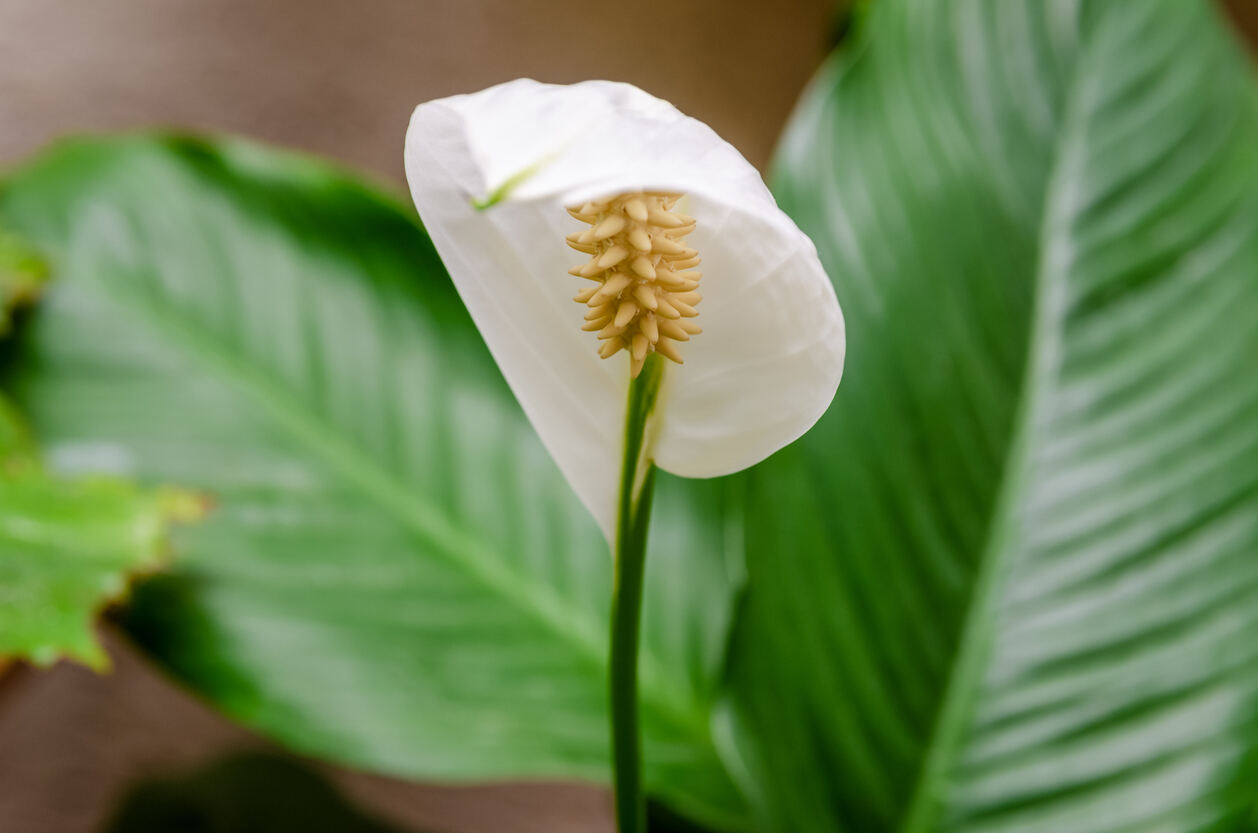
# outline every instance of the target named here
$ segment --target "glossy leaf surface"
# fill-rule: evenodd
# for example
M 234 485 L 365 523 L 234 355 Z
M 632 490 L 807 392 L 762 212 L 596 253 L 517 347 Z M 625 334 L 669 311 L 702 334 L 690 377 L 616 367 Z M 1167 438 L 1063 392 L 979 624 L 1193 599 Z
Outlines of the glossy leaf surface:
M 393 773 L 438 778 L 487 778 L 511 775 L 605 777 L 607 761 L 605 636 L 611 572 L 606 543 L 559 475 L 506 389 L 424 234 L 406 209 L 321 163 L 240 143 L 138 138 L 62 145 L 11 179 L 0 199 L 0 214 L 51 257 L 57 282 L 20 340 L 4 382 L 31 417 L 53 465 L 61 471 L 104 471 L 197 488 L 217 501 L 212 519 L 178 536 L 180 563 L 172 575 L 144 586 L 127 620 L 136 637 L 180 677 L 235 717 L 305 752 Z M 676 807 L 709 820 L 736 819 L 740 803 L 711 747 L 707 710 L 739 569 L 722 551 L 724 484 L 709 485 L 702 524 L 686 526 L 666 516 L 686 511 L 675 498 L 661 501 L 666 527 L 650 574 L 642 691 L 651 787 Z
M 817 243 L 849 321 L 849 364 L 835 404 L 819 427 L 749 477 L 749 598 L 734 640 L 728 750 L 769 831 L 1133 832 L 1253 830 L 1258 761 L 1258 96 L 1246 59 L 1208 3 L 891 0 L 872 4 L 864 28 L 827 66 L 796 115 L 778 161 L 776 191 L 782 203 Z

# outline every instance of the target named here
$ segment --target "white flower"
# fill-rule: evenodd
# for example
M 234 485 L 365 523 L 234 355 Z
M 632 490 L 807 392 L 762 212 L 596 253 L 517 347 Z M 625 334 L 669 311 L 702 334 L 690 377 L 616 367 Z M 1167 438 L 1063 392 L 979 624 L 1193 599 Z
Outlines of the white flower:
M 427 102 L 415 110 L 406 139 L 405 166 L 416 207 L 464 301 L 518 400 L 570 484 L 610 537 L 614 533 L 628 382 L 643 353 L 653 348 L 685 365 L 669 365 L 659 400 L 651 455 L 659 468 L 686 477 L 718 477 L 750 466 L 802 435 L 827 410 L 841 377 L 845 343 L 842 313 L 811 242 L 777 206 L 755 168 L 707 126 L 631 85 L 597 81 L 563 87 L 520 79 L 476 93 Z M 691 318 L 698 295 L 695 251 L 703 262 L 701 314 Z

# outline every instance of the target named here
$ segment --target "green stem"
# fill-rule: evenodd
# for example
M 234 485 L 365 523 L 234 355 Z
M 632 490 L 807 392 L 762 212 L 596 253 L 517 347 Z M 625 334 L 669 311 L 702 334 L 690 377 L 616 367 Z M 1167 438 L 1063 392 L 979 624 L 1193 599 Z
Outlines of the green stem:
M 655 468 L 651 459 L 647 433 L 663 375 L 663 361 L 651 354 L 638 378 L 631 382 L 628 401 L 615 552 L 615 578 L 612 606 L 609 679 L 615 813 L 619 833 L 645 833 L 645 801 L 642 788 L 641 738 L 638 723 L 637 670 L 639 631 L 646 551 Z

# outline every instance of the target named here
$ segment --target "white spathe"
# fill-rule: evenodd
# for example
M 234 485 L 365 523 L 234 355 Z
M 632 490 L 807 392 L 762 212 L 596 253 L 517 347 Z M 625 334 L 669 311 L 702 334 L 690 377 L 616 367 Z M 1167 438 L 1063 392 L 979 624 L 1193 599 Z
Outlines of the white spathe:
M 591 283 L 566 273 L 589 258 L 567 247 L 564 236 L 587 227 L 570 216 L 564 208 L 629 191 L 656 189 L 687 194 L 680 208 L 698 221 L 685 242 L 701 255 L 703 302 L 696 320 L 705 330 L 680 346 L 686 364 L 667 366 L 652 458 L 661 469 L 686 477 L 712 477 L 745 469 L 804 434 L 828 408 L 841 377 L 846 341 L 838 301 L 811 242 L 778 207 L 755 168 L 709 127 L 629 84 L 595 81 L 566 86 L 521 79 L 478 92 L 428 102 L 415 109 L 406 138 L 405 169 L 418 212 L 500 369 L 563 474 L 610 538 L 614 535 L 629 371 L 627 352 L 600 360 L 594 333 L 581 331 L 586 306 L 572 302 L 573 294 Z

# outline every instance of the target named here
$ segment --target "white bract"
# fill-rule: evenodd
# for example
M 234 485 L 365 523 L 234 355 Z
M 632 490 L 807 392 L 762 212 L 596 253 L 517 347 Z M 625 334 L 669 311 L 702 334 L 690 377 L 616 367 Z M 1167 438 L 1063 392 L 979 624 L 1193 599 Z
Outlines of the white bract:
M 828 408 L 841 377 L 845 344 L 843 320 L 834 292 L 810 241 L 777 206 L 756 170 L 709 127 L 629 84 L 594 81 L 564 87 L 518 79 L 477 93 L 428 102 L 415 109 L 406 140 L 405 167 L 417 210 L 482 335 L 528 417 L 571 485 L 610 538 L 614 533 L 629 381 L 646 353 L 654 351 L 683 364 L 669 364 L 658 403 L 650 456 L 664 470 L 687 477 L 712 477 L 745 469 L 802 435 Z M 702 311 L 697 312 L 699 274 L 692 268 L 702 258 Z

